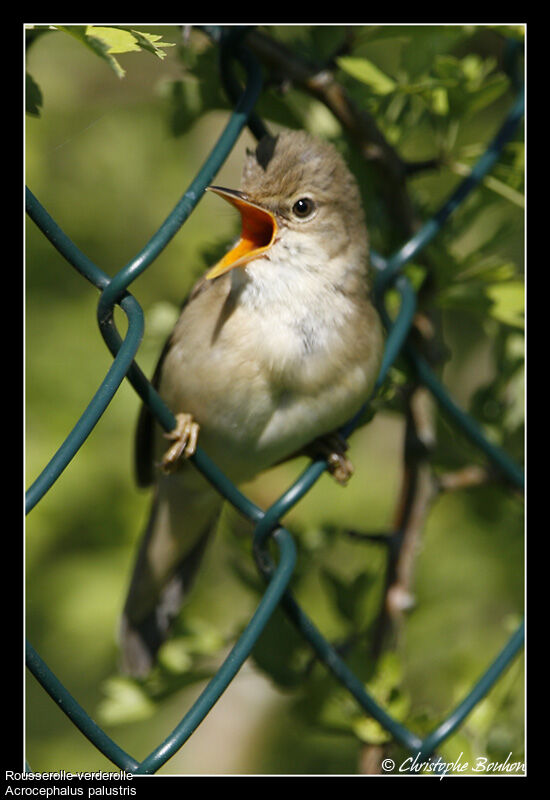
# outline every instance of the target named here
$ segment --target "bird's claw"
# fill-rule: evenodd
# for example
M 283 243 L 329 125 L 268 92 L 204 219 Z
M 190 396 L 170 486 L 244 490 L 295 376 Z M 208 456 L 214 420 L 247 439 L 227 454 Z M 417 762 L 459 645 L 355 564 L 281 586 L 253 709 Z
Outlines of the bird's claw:
M 336 453 L 331 453 L 327 460 L 328 460 L 328 470 L 329 472 L 339 484 L 345 486 L 353 474 L 354 470 L 352 462 L 342 454 Z
M 195 453 L 200 428 L 198 423 L 195 422 L 191 414 L 183 413 L 179 413 L 175 415 L 177 422 L 175 428 L 171 431 L 163 435 L 173 443 L 164 454 L 161 463 L 161 468 L 163 472 L 168 474 L 173 472 L 177 469 L 178 463 L 181 457 L 188 458 Z
M 318 438 L 315 443 L 316 453 L 326 459 L 329 472 L 338 483 L 345 486 L 353 474 L 354 470 L 353 463 L 346 457 L 345 453 L 348 448 L 348 443 L 343 437 L 336 433 Z

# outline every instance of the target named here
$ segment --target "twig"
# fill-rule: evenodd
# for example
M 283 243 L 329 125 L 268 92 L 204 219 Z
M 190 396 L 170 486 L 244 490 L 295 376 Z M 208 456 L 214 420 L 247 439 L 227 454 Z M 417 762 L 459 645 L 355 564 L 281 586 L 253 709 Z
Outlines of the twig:
M 404 615 L 414 605 L 413 585 L 414 567 L 424 523 L 437 489 L 433 476 L 429 458 L 435 443 L 435 430 L 433 416 L 433 403 L 430 393 L 422 386 L 416 385 L 409 388 L 406 400 L 406 424 L 404 450 L 404 468 L 400 497 L 393 526 L 400 534 L 396 547 L 390 549 L 386 572 L 384 598 L 376 625 L 372 652 L 374 658 L 378 658 L 388 638 L 398 639 Z
M 461 469 L 443 474 L 437 478 L 437 485 L 439 490 L 448 491 L 454 491 L 484 484 L 489 482 L 495 478 L 489 469 L 476 465 L 470 465 Z

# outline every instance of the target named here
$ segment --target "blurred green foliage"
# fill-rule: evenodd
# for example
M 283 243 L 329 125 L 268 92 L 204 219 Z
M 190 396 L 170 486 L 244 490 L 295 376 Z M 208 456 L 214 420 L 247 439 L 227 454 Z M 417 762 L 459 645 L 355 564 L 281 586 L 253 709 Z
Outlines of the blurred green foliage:
M 353 669 L 395 716 L 420 732 L 429 730 L 467 691 L 496 654 L 521 615 L 523 602 L 523 511 L 517 500 L 495 485 L 440 496 L 429 518 L 417 564 L 416 605 L 406 622 L 406 639 L 374 665 L 367 652 L 379 605 L 385 550 L 379 543 L 347 537 L 344 530 L 390 531 L 401 473 L 403 421 L 398 391 L 388 390 L 372 422 L 353 436 L 350 449 L 357 473 L 345 491 L 325 476 L 290 514 L 286 524 L 296 536 L 300 557 L 291 587 L 321 630 L 341 647 Z M 227 508 L 194 594 L 161 658 L 159 668 L 142 687 L 116 675 L 116 626 L 137 541 L 150 499 L 133 486 L 132 437 L 139 400 L 124 383 L 90 437 L 27 521 L 26 568 L 26 626 L 29 639 L 77 699 L 132 755 L 145 756 L 182 716 L 252 612 L 263 588 L 250 557 L 250 527 Z M 32 30 L 27 61 L 26 181 L 34 193 L 74 242 L 105 271 L 113 275 L 145 244 L 185 190 L 220 132 L 229 107 L 220 85 L 215 48 L 200 31 L 182 32 L 178 26 L 144 27 L 119 47 L 104 32 L 91 49 L 81 45 L 94 31 Z M 384 134 L 407 162 L 437 159 L 440 169 L 412 174 L 408 185 L 417 208 L 426 219 L 475 160 L 500 125 L 515 91 L 503 68 L 504 37 L 522 37 L 522 27 L 422 26 L 328 26 L 271 26 L 261 30 L 312 63 L 331 68 L 358 105 L 373 115 Z M 442 377 L 456 400 L 483 424 L 488 435 L 520 460 L 523 454 L 523 145 L 521 128 L 497 167 L 453 217 L 429 249 L 433 302 L 440 310 L 449 357 Z M 165 773 L 347 773 L 356 771 L 361 746 L 386 742 L 386 732 L 362 714 L 352 699 L 319 666 L 281 613 L 274 614 L 251 660 L 185 748 L 161 770 Z M 28 484 L 35 478 L 82 412 L 112 361 L 94 321 L 97 291 L 76 274 L 29 221 L 26 233 L 26 463 Z M 149 375 L 185 292 L 235 231 L 235 216 L 206 195 L 176 238 L 131 289 L 146 313 L 146 333 L 137 361 Z M 303 127 L 335 141 L 351 163 L 363 191 L 373 246 L 386 255 L 400 243 L 388 209 L 381 206 L 373 171 L 348 144 L 337 120 L 316 100 L 284 82 L 268 81 L 257 110 L 269 124 Z M 443 748 L 441 754 L 522 758 L 523 687 L 519 661 Z M 30 677 L 27 690 L 27 757 L 34 770 L 110 768 L 108 763 L 72 726 Z M 441 472 L 483 459 L 441 418 L 433 467 Z M 261 505 L 271 503 L 300 472 L 302 461 L 277 468 L 244 489 Z M 246 131 L 215 182 L 237 186 L 244 150 L 254 142 Z M 423 287 L 427 267 L 422 262 L 406 267 L 416 286 Z M 407 378 L 398 364 L 392 375 L 394 387 Z M 229 723 L 233 732 L 219 743 L 218 738 Z

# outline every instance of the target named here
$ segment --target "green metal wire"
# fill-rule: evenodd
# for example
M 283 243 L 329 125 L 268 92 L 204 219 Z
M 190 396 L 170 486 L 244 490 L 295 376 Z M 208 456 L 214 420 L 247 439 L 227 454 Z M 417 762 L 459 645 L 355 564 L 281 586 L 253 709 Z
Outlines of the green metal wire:
M 443 721 L 429 734 L 423 739 L 421 748 L 418 752 L 421 757 L 426 757 L 432 754 L 437 747 L 457 729 L 483 698 L 509 665 L 523 646 L 524 642 L 524 623 L 522 622 L 494 661 L 468 694 Z
M 138 774 L 153 774 L 184 744 L 208 713 L 246 660 L 275 609 L 280 606 L 326 668 L 351 694 L 362 709 L 376 719 L 392 736 L 412 753 L 427 757 L 459 726 L 502 674 L 524 644 L 524 629 L 521 625 L 464 700 L 424 739 L 405 727 L 378 704 L 294 599 L 288 587 L 295 565 L 296 553 L 292 537 L 280 522 L 310 489 L 328 467 L 324 459 L 313 460 L 292 485 L 265 512 L 243 495 L 199 446 L 191 461 L 233 506 L 254 524 L 253 551 L 257 566 L 266 581 L 266 589 L 253 616 L 218 671 L 170 735 L 141 762 L 126 753 L 91 719 L 28 642 L 26 658 L 29 670 L 68 717 L 101 752 L 122 769 Z M 231 151 L 245 124 L 258 139 L 267 129 L 253 110 L 261 91 L 261 69 L 244 45 L 248 27 L 201 26 L 219 47 L 221 77 L 235 108 L 218 141 L 182 198 L 142 251 L 112 278 L 89 260 L 67 236 L 27 188 L 27 213 L 67 261 L 84 277 L 100 290 L 97 312 L 98 326 L 114 358 L 113 364 L 78 423 L 26 493 L 27 514 L 50 489 L 95 426 L 125 377 L 167 431 L 175 426 L 175 419 L 134 360 L 143 335 L 143 312 L 127 287 L 154 261 L 185 222 Z M 523 471 L 499 448 L 488 442 L 478 424 L 459 408 L 408 339 L 416 306 L 416 294 L 402 270 L 405 264 L 433 239 L 452 213 L 491 169 L 522 118 L 524 107 L 523 85 L 519 80 L 512 46 L 508 59 L 517 90 L 516 100 L 501 128 L 471 172 L 430 220 L 394 254 L 387 259 L 374 251 L 370 256 L 377 273 L 375 296 L 388 334 L 381 368 L 375 391 L 380 387 L 394 361 L 403 353 L 446 413 L 515 487 L 523 488 Z M 126 337 L 122 340 L 114 324 L 113 310 L 118 303 L 128 318 Z M 385 296 L 390 287 L 400 296 L 400 308 L 392 321 L 385 307 Z M 346 438 L 357 427 L 368 403 L 340 430 Z M 244 90 L 233 75 L 233 61 L 240 61 L 247 75 Z M 278 563 L 274 564 L 267 548 L 272 539 L 278 547 Z
M 274 537 L 280 551 L 280 560 L 263 595 L 259 606 L 231 651 L 213 678 L 170 736 L 141 763 L 137 772 L 147 774 L 155 772 L 184 744 L 202 721 L 227 687 L 249 655 L 275 609 L 279 604 L 292 575 L 296 559 L 296 552 L 293 539 L 287 531 L 280 529 Z
M 29 642 L 26 642 L 26 660 L 27 666 L 36 679 L 59 707 L 81 731 L 101 752 L 122 769 L 133 772 L 139 767 L 139 763 L 118 746 L 88 714 L 72 696 L 61 682 L 52 672 Z

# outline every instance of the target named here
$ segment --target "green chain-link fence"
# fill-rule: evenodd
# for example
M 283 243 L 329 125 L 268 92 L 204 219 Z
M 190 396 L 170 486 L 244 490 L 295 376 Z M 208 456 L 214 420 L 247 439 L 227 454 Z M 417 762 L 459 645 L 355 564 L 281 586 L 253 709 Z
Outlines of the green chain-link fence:
M 178 751 L 209 712 L 244 663 L 276 608 L 280 606 L 316 655 L 365 712 L 378 721 L 402 746 L 421 758 L 428 758 L 461 724 L 491 688 L 523 646 L 524 628 L 522 623 L 468 694 L 428 735 L 422 737 L 396 720 L 377 702 L 295 601 L 288 587 L 294 571 L 296 552 L 292 535 L 279 522 L 310 489 L 327 468 L 324 460 L 313 461 L 275 503 L 265 511 L 253 504 L 226 477 L 199 447 L 192 462 L 230 503 L 254 524 L 253 551 L 257 566 L 265 581 L 266 588 L 255 612 L 223 664 L 175 729 L 141 762 L 120 748 L 79 704 L 28 642 L 26 648 L 27 667 L 54 701 L 89 740 L 119 768 L 137 774 L 153 774 Z M 219 47 L 221 80 L 235 107 L 208 158 L 177 205 L 144 248 L 112 278 L 81 252 L 30 191 L 26 191 L 26 212 L 70 265 L 100 290 L 97 314 L 99 329 L 114 358 L 110 368 L 79 421 L 25 495 L 27 513 L 44 497 L 91 432 L 126 377 L 143 401 L 148 404 L 165 431 L 173 429 L 175 420 L 134 360 L 144 332 L 143 310 L 127 288 L 149 267 L 183 225 L 231 151 L 243 128 L 247 125 L 257 139 L 266 131 L 263 123 L 252 111 L 262 89 L 260 66 L 246 48 L 246 28 L 209 26 L 205 29 Z M 409 339 L 416 303 L 415 291 L 402 268 L 436 236 L 449 217 L 492 168 L 525 112 L 523 82 L 515 80 L 517 96 L 502 126 L 472 170 L 434 216 L 394 254 L 387 258 L 373 252 L 370 257 L 376 272 L 375 297 L 387 330 L 386 348 L 376 390 L 380 387 L 397 356 L 403 353 L 453 424 L 481 450 L 510 485 L 523 489 L 523 471 L 508 455 L 489 441 L 475 421 L 456 405 Z M 386 311 L 386 297 L 390 288 L 398 293 L 401 307 L 393 320 Z M 127 315 L 128 327 L 124 340 L 118 333 L 113 317 L 115 304 Z M 244 90 L 237 81 L 232 68 L 239 61 L 246 73 Z M 341 430 L 347 438 L 358 424 L 364 409 Z M 274 540 L 279 551 L 275 563 L 268 553 L 268 540 Z M 515 44 L 510 45 L 510 64 L 513 69 Z

